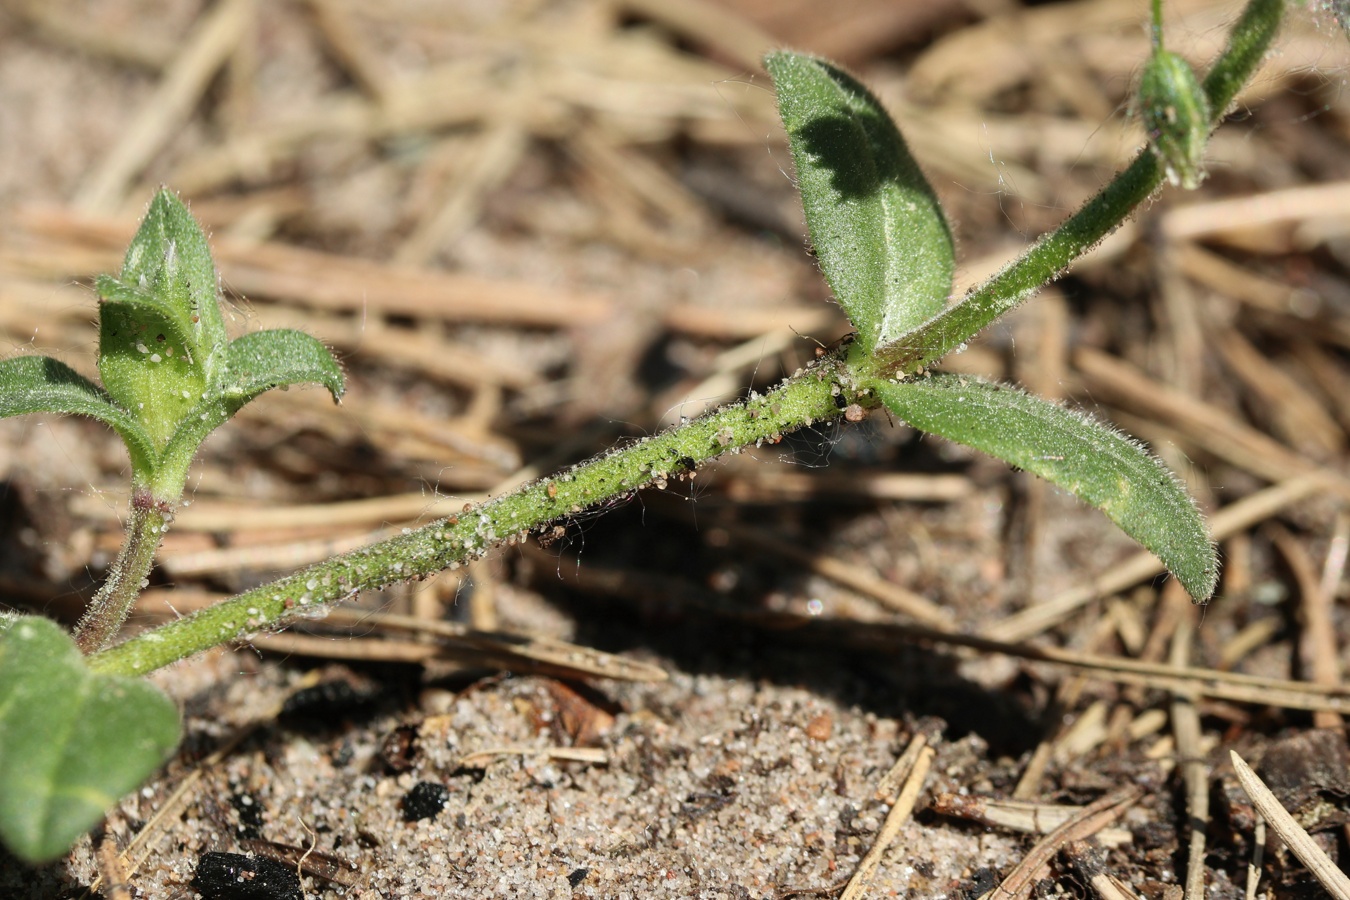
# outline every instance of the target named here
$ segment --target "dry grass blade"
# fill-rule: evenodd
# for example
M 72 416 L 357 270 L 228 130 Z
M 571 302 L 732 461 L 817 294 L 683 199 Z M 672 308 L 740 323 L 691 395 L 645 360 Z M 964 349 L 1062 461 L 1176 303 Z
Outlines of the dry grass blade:
M 1080 841 L 1069 844 L 1065 849 L 1065 855 L 1083 878 L 1102 900 L 1139 900 L 1138 895 L 1122 881 L 1106 871 L 1106 859 L 1098 840 Z
M 1344 435 L 1337 423 L 1320 401 L 1309 393 L 1282 367 L 1262 353 L 1235 329 L 1226 329 L 1211 338 L 1227 366 L 1245 385 L 1249 396 L 1263 404 L 1265 416 L 1284 441 L 1312 459 L 1327 461 L 1334 458 L 1344 446 Z
M 1142 796 L 1142 788 L 1130 786 L 1111 793 L 1086 807 L 1036 844 L 1032 849 L 994 890 L 984 895 L 983 900 L 1000 900 L 1024 896 L 1031 888 L 1038 872 L 1068 843 L 1088 838 L 1115 821 Z
M 453 768 L 480 768 L 496 758 L 504 756 L 539 757 L 550 760 L 572 761 L 596 764 L 607 764 L 609 757 L 608 752 L 601 748 L 569 747 L 549 747 L 543 748 L 510 746 L 506 747 L 487 748 L 471 752 L 458 759 Z
M 1041 792 L 1041 786 L 1052 763 L 1064 764 L 1088 751 L 1104 734 L 1103 724 L 1105 705 L 1102 701 L 1093 702 L 1083 712 L 1075 714 L 1087 680 L 1081 673 L 1062 680 L 1056 688 L 1054 697 L 1042 718 L 1046 731 L 1024 767 L 1011 794 L 1017 800 L 1034 800 Z M 1110 618 L 1103 618 L 1094 627 L 1084 649 L 1088 653 L 1095 652 L 1102 643 L 1109 640 L 1114 629 Z
M 908 770 L 898 796 L 887 798 L 893 803 L 872 846 L 862 860 L 841 895 L 839 900 L 858 900 L 865 895 L 877 867 L 904 824 L 910 818 L 935 754 L 935 750 L 927 745 L 925 737 L 921 734 L 914 738 L 888 776 L 887 781 L 903 766 Z
M 1197 697 L 1311 710 L 1324 709 L 1350 713 L 1350 687 L 1322 685 L 1192 667 L 1180 667 L 1115 657 L 1101 656 L 1023 643 L 1013 644 L 910 626 L 869 623 L 868 629 L 880 635 L 885 633 L 1005 654 L 1015 657 L 1063 665 L 1083 670 L 1092 677 L 1145 687 L 1193 694 Z
M 1145 552 L 1131 557 L 1090 584 L 1072 589 L 991 624 L 983 631 L 988 637 L 1009 642 L 1021 641 L 1036 635 L 1062 621 L 1074 612 L 1093 600 L 1116 593 L 1163 571 L 1162 565 L 1152 554 Z M 1333 472 L 1319 471 L 1290 478 L 1223 508 L 1210 518 L 1211 534 L 1215 540 L 1222 540 L 1276 514 L 1286 507 L 1340 482 L 1341 476 Z
M 1047 834 L 1082 812 L 1083 807 L 1035 801 L 986 797 L 971 794 L 943 793 L 934 798 L 930 807 L 936 813 L 975 821 L 989 826 L 1005 828 L 1022 833 L 1042 835 Z M 1132 833 L 1127 829 L 1105 828 L 1095 836 L 1098 842 L 1106 846 L 1118 846 L 1132 842 Z
M 333 55 L 356 84 L 377 102 L 388 102 L 392 92 L 392 79 L 383 62 L 368 44 L 358 25 L 343 4 L 328 0 L 307 0 L 319 32 L 323 35 Z
M 1294 287 L 1239 265 L 1216 253 L 1190 243 L 1181 243 L 1173 247 L 1172 254 L 1179 268 L 1186 276 L 1203 284 L 1225 297 L 1237 300 L 1252 307 L 1276 313 L 1292 313 L 1309 312 L 1321 302 L 1316 295 L 1306 289 Z
M 62 5 L 45 0 L 24 0 L 6 6 L 6 14 L 27 21 L 42 38 L 69 47 L 81 53 L 153 72 L 159 72 L 171 62 L 177 49 L 170 41 L 142 33 L 138 28 L 112 29 L 88 20 L 80 11 L 63 9 Z
M 463 319 L 538 327 L 579 326 L 598 322 L 613 314 L 613 301 L 602 296 L 575 293 L 516 280 L 486 278 L 457 273 L 413 269 L 277 243 L 260 244 L 215 235 L 211 247 L 224 284 L 239 294 L 257 299 L 273 299 L 317 310 L 404 315 L 454 321 Z M 30 233 L 59 240 L 58 251 L 69 256 L 71 246 L 108 249 L 114 253 L 128 241 L 135 227 L 130 218 L 106 219 L 50 210 L 24 212 L 20 224 Z M 69 275 L 88 275 L 118 267 L 103 260 L 86 260 L 87 272 L 69 268 L 77 259 L 57 259 L 52 267 Z
M 1252 854 L 1246 868 L 1246 883 L 1245 900 L 1256 900 L 1262 869 L 1266 839 L 1266 821 L 1264 817 L 1257 816 L 1253 836 Z
M 313 538 L 287 538 L 245 543 L 241 546 L 205 549 L 175 549 L 173 542 L 166 542 L 161 549 L 159 564 L 176 577 L 198 577 L 221 573 L 258 572 L 299 568 L 397 534 L 401 529 L 387 528 L 372 532 L 365 530 L 352 534 L 338 534 L 331 537 Z
M 844 586 L 875 599 L 887 607 L 922 623 L 939 627 L 948 627 L 952 618 L 950 612 L 913 592 L 861 569 L 856 565 L 828 555 L 813 553 L 761 531 L 748 528 L 738 528 L 731 532 L 734 541 L 792 562 Z
M 1282 526 L 1271 524 L 1269 529 L 1295 580 L 1299 595 L 1301 619 L 1300 653 L 1304 671 L 1310 673 L 1310 682 L 1333 687 L 1341 682 L 1340 667 L 1334 616 L 1334 592 L 1325 592 L 1307 550 Z M 1320 728 L 1341 728 L 1344 723 L 1340 715 L 1329 711 L 1314 712 L 1314 726 Z
M 132 896 L 126 881 L 127 876 L 114 839 L 110 834 L 97 841 L 97 858 L 100 875 L 106 885 L 105 892 L 109 900 L 131 900 Z
M 1161 690 L 1193 691 L 1197 697 L 1305 710 L 1326 709 L 1350 713 L 1350 687 L 1321 685 L 1194 667 L 1185 668 L 1138 660 L 1081 653 L 1054 647 L 1001 641 L 948 630 L 890 622 L 825 619 L 806 615 L 754 612 L 730 613 L 738 620 L 788 635 L 803 643 L 834 642 L 842 646 L 859 646 L 875 651 L 893 651 L 897 641 L 940 644 L 1079 669 L 1093 678 Z M 606 569 L 579 563 L 568 568 L 568 580 L 576 589 L 604 596 L 648 600 L 655 597 L 703 608 L 715 614 L 729 614 L 724 604 L 709 600 L 700 590 L 673 577 L 645 578 L 629 570 Z M 552 565 L 556 561 L 525 544 L 524 552 Z
M 335 610 L 329 617 L 329 621 L 351 626 L 370 625 L 417 634 L 429 634 L 477 651 L 487 657 L 518 665 L 524 661 L 564 673 L 564 677 L 590 676 L 630 681 L 657 682 L 666 681 L 669 676 L 663 668 L 579 645 L 544 637 L 475 631 L 455 623 L 420 619 L 386 613 L 366 613 L 355 610 Z
M 394 254 L 394 261 L 401 265 L 414 267 L 428 264 L 442 248 L 470 229 L 481 212 L 484 198 L 502 185 L 521 162 L 529 146 L 528 137 L 518 123 L 506 115 L 478 138 L 463 168 L 445 188 L 437 207 L 419 223 Z M 509 94 L 515 91 L 514 85 L 505 89 Z
M 747 456 L 732 457 L 721 469 L 733 477 L 726 486 L 727 497 L 738 502 L 766 502 L 818 501 L 824 499 L 854 498 L 872 500 L 898 500 L 936 503 L 957 501 L 970 495 L 975 487 L 965 475 L 929 475 L 887 472 L 842 475 L 826 472 L 807 474 L 776 468 L 767 468 L 757 463 L 740 464 Z
M 1269 436 L 1241 422 L 1222 410 L 1157 381 L 1128 363 L 1091 348 L 1079 348 L 1073 360 L 1093 393 L 1113 402 L 1120 402 L 1139 414 L 1151 417 L 1181 432 L 1190 440 L 1213 455 L 1268 481 L 1279 482 L 1293 474 L 1315 471 L 1318 466 Z M 1350 493 L 1350 484 L 1342 478 L 1333 486 L 1343 494 Z
M 1350 879 L 1313 840 L 1306 830 L 1298 824 L 1264 783 L 1236 751 L 1230 751 L 1230 757 L 1239 781 L 1258 812 L 1335 900 L 1350 900 Z
M 1322 218 L 1346 218 L 1350 205 L 1350 181 L 1279 190 L 1245 197 L 1190 204 L 1169 211 L 1163 216 L 1162 233 L 1174 240 L 1193 240 L 1230 231 L 1250 230 L 1264 226 Z
M 1185 900 L 1203 900 L 1205 893 L 1205 862 L 1207 830 L 1210 822 L 1209 803 L 1209 768 L 1202 755 L 1200 717 L 1192 692 L 1175 691 L 1171 707 L 1173 732 L 1185 787 L 1188 837 Z M 1195 629 L 1193 613 L 1179 618 L 1172 640 L 1170 660 L 1175 667 L 1186 667 L 1189 663 L 1190 651 Z M 1163 603 L 1186 604 L 1186 599 L 1178 587 L 1172 584 Z
M 318 636 L 291 633 L 257 635 L 248 642 L 259 650 L 282 655 L 336 660 L 414 664 L 425 663 L 442 656 L 445 652 L 441 647 L 409 641 L 396 641 L 373 638 Z
M 1126 883 L 1117 877 L 1108 873 L 1098 873 L 1091 878 L 1090 885 L 1102 900 L 1140 900 L 1140 896 Z
M 104 157 L 98 168 L 88 176 L 77 196 L 75 206 L 87 211 L 109 211 L 116 208 L 130 182 L 190 114 L 216 72 L 237 45 L 255 14 L 255 0 L 229 0 L 218 5 L 205 16 L 166 73 L 155 95 L 145 101 L 138 116 L 128 124 L 123 137 Z
M 624 0 L 620 5 L 634 13 L 652 18 L 689 38 L 721 50 L 749 71 L 761 71 L 764 54 L 781 43 L 727 6 L 705 0 L 685 0 L 677 4 L 653 0 Z

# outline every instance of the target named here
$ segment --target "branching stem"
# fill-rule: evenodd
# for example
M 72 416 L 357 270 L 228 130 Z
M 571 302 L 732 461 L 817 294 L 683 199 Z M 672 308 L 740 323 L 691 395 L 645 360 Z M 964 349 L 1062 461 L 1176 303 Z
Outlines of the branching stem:
M 477 558 L 495 544 L 514 541 L 557 521 L 693 470 L 698 464 L 736 448 L 776 439 L 785 433 L 840 415 L 847 405 L 877 406 L 877 398 L 860 395 L 857 385 L 872 377 L 911 373 L 944 355 L 1052 279 L 1114 229 L 1160 185 L 1165 173 L 1155 154 L 1147 150 L 1087 205 L 1020 258 L 952 307 L 867 361 L 854 354 L 851 366 L 832 356 L 790 379 L 766 395 L 713 413 L 594 459 L 565 472 L 397 537 L 319 564 L 93 655 L 89 663 L 96 671 L 140 675 L 206 649 L 310 615 L 322 616 L 327 606 L 360 592 L 432 574 Z M 1250 0 L 1222 55 L 1203 82 L 1215 125 L 1262 59 L 1279 25 L 1284 0 Z M 150 528 L 163 526 L 147 514 L 142 525 L 134 525 L 117 586 L 108 591 L 108 604 L 130 602 L 147 570 L 157 540 Z M 107 637 L 89 635 L 87 646 L 101 646 Z
M 972 290 L 962 300 L 890 346 L 878 352 L 869 373 L 882 376 L 913 373 L 957 349 L 963 342 L 1059 276 L 1072 263 L 1117 228 L 1139 205 L 1161 186 L 1166 173 L 1163 164 L 1152 150 L 1146 147 L 1125 170 L 1057 229 L 1038 240 L 1024 255 Z M 1285 0 L 1251 0 L 1231 32 L 1227 48 L 1204 79 L 1203 86 L 1212 115 L 1211 129 L 1218 126 L 1237 93 L 1260 64 L 1280 25 Z

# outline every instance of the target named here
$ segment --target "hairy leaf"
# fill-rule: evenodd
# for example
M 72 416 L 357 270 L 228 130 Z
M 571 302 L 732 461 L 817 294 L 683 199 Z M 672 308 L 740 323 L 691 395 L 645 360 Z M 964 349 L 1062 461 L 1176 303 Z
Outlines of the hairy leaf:
M 870 385 L 894 414 L 914 427 L 972 447 L 1035 474 L 1067 490 L 1101 510 L 1123 530 L 1159 558 L 1197 601 L 1205 602 L 1212 595 L 1217 579 L 1218 564 L 1215 550 L 1197 508 L 1174 476 L 1140 444 L 1083 415 L 1041 400 L 1018 389 L 957 375 L 941 375 L 896 383 L 879 381 Z
M 224 346 L 227 336 L 218 301 L 218 280 L 205 235 L 186 207 L 171 190 L 162 188 L 155 195 L 144 219 L 128 248 L 119 280 L 126 286 L 148 295 L 164 307 L 165 313 L 175 320 L 193 345 L 192 349 L 204 365 L 212 348 Z
M 781 118 L 788 134 L 811 239 L 828 283 L 858 332 L 860 349 L 866 353 L 889 343 L 943 310 L 952 286 L 954 262 L 952 239 L 938 201 L 895 125 L 878 100 L 855 79 L 826 61 L 799 54 L 775 51 L 765 59 L 777 91 Z
M 332 354 L 317 338 L 296 330 L 280 329 L 245 334 L 230 344 L 220 391 L 227 403 L 237 409 L 267 390 L 281 386 L 314 382 L 328 389 L 336 403 L 345 391 L 343 372 Z
M 99 369 L 105 388 L 144 428 L 157 448 L 161 449 L 182 420 L 201 399 L 207 385 L 206 372 L 194 346 L 178 320 L 157 303 L 148 300 L 115 299 L 103 301 L 100 308 Z
M 86 415 L 114 428 L 124 440 L 132 457 L 133 469 L 139 472 L 147 471 L 155 457 L 155 450 L 148 435 L 128 412 L 116 404 L 107 393 L 91 381 L 60 361 L 41 355 L 24 355 L 0 361 L 0 418 L 37 412 Z
M 70 637 L 52 621 L 26 615 L 0 632 L 0 839 L 17 857 L 35 864 L 62 856 L 123 794 L 135 788 L 158 767 L 179 739 L 179 716 L 173 701 L 143 680 L 90 673 Z

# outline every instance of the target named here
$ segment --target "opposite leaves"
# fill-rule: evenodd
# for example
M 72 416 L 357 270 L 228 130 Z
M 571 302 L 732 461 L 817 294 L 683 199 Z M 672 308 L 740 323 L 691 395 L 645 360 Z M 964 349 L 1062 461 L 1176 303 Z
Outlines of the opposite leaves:
M 120 275 L 98 278 L 100 338 L 98 364 L 102 388 L 55 360 L 31 355 L 0 361 L 0 417 L 36 412 L 89 415 L 115 428 L 128 446 L 135 483 L 149 487 L 157 500 L 176 504 L 189 464 L 203 438 L 260 393 L 275 387 L 303 383 L 321 383 L 337 401 L 344 389 L 342 370 L 325 346 L 310 336 L 287 330 L 252 333 L 230 342 L 218 302 L 218 280 L 205 235 L 181 201 L 169 190 L 158 191 L 126 254 Z
M 1159 558 L 1198 602 L 1208 601 L 1216 587 L 1218 567 L 1216 551 L 1195 504 L 1173 475 L 1138 443 L 1079 413 L 1073 412 L 1013 388 L 959 375 L 941 375 L 897 383 L 879 381 L 872 386 L 889 410 L 914 427 L 972 447 L 1046 479 L 1106 513 L 1114 523 Z

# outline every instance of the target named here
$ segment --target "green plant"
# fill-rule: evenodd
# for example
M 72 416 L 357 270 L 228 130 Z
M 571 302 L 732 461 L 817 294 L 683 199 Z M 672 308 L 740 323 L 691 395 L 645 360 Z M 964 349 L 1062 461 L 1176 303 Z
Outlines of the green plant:
M 297 331 L 264 331 L 229 340 L 218 301 L 219 285 L 206 238 L 183 204 L 168 190 L 158 192 L 129 247 L 119 276 L 98 278 L 101 387 L 53 358 L 23 355 L 0 362 L 0 417 L 43 411 L 90 416 L 116 429 L 127 447 L 131 464 L 132 498 L 122 550 L 72 638 L 47 620 L 27 617 L 12 621 L 0 639 L 0 837 L 20 857 L 36 861 L 60 854 L 122 794 L 136 786 L 178 741 L 177 713 L 169 699 L 144 682 L 89 671 L 83 658 L 106 647 L 120 630 L 152 567 L 154 554 L 180 502 L 192 460 L 205 437 L 256 396 L 274 387 L 312 381 L 326 386 L 337 401 L 343 391 L 343 374 L 331 354 L 315 339 Z
M 35 863 L 61 855 L 119 794 L 150 773 L 177 740 L 176 716 L 168 699 L 131 678 L 211 647 L 285 624 L 309 611 L 371 589 L 452 568 L 609 499 L 693 469 L 711 458 L 824 420 L 858 418 L 879 407 L 920 429 L 975 447 L 1052 481 L 1094 505 L 1160 558 L 1199 602 L 1211 596 L 1217 576 L 1216 554 L 1195 506 L 1170 473 L 1135 442 L 1096 422 L 1012 388 L 927 369 L 1057 275 L 1114 228 L 1170 174 L 1183 183 L 1198 178 L 1198 148 L 1271 43 L 1283 10 L 1282 0 L 1250 0 L 1223 54 L 1200 85 L 1156 44 L 1142 94 L 1152 145 L 1086 206 L 1003 270 L 952 305 L 953 240 L 935 196 L 880 103 L 857 81 L 828 62 L 782 51 L 767 57 L 790 142 L 812 240 L 825 276 L 856 330 L 854 339 L 776 387 L 406 534 L 324 562 L 113 646 L 109 646 L 150 567 L 154 551 L 180 498 L 190 461 L 202 439 L 249 400 L 275 385 L 314 381 L 341 395 L 342 373 L 322 345 L 297 332 L 263 332 L 228 341 L 216 302 L 218 284 L 205 239 L 181 202 L 161 190 L 129 249 L 120 279 L 99 280 L 102 389 L 55 360 L 25 356 L 0 363 L 0 416 L 42 411 L 89 414 L 116 429 L 129 447 L 134 490 L 126 546 L 72 642 L 55 625 L 32 617 L 10 617 L 0 633 L 0 839 L 16 854 Z

